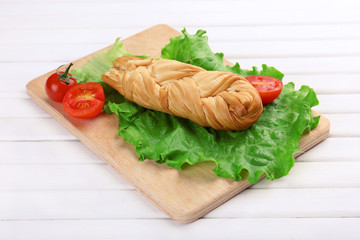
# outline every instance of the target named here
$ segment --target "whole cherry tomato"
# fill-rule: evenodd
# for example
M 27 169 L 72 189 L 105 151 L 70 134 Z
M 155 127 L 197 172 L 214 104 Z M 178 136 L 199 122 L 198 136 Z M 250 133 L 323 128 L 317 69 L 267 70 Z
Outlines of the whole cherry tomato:
M 63 102 L 63 107 L 66 112 L 72 116 L 78 118 L 89 118 L 97 116 L 102 110 L 105 102 L 105 97 L 103 88 L 100 84 L 92 82 L 86 83 L 81 83 L 74 86 L 68 90 L 64 97 Z
M 45 86 L 45 90 L 49 98 L 57 102 L 62 102 L 65 94 L 71 87 L 77 84 L 77 80 L 74 78 L 72 76 L 69 72 L 70 69 L 73 64 L 71 62 L 64 72 L 59 72 L 58 70 L 47 79 Z
M 247 76 L 246 78 L 254 87 L 258 92 L 262 100 L 262 103 L 265 104 L 271 103 L 273 101 L 279 96 L 281 92 L 283 87 L 283 83 L 278 79 L 273 77 L 258 75 L 250 75 L 252 76 Z

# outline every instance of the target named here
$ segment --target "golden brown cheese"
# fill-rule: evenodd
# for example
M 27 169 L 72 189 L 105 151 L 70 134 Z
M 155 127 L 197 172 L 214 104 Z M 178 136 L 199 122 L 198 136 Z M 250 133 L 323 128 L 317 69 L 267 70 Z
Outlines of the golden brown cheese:
M 263 107 L 261 99 L 255 88 L 244 78 L 240 75 L 226 72 L 212 71 L 207 71 L 199 67 L 183 63 L 173 60 L 162 59 L 156 60 L 151 58 L 147 59 L 127 56 L 124 56 L 117 59 L 113 62 L 113 68 L 102 75 L 102 80 L 115 89 L 127 99 L 144 107 L 168 113 L 177 116 L 189 119 L 202 126 L 207 127 L 211 127 L 217 130 L 242 130 L 247 128 L 256 122 L 262 113 Z

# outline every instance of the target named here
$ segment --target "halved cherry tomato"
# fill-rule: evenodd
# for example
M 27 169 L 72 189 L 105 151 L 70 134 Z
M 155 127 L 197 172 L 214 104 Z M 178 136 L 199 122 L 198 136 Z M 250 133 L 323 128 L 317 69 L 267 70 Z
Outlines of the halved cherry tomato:
M 281 92 L 283 87 L 283 83 L 278 79 L 273 77 L 258 75 L 250 75 L 252 76 L 247 76 L 246 78 L 254 87 L 259 93 L 260 96 L 263 104 L 267 104 L 272 102 L 273 101 L 279 96 Z
M 48 78 L 45 85 L 45 90 L 49 98 L 57 102 L 62 102 L 65 94 L 71 87 L 77 84 L 77 80 L 74 78 L 72 76 L 69 72 L 70 69 L 73 64 L 71 62 L 70 65 L 66 68 L 65 72 L 59 72 L 57 71 Z
M 87 83 L 81 83 L 74 86 L 68 90 L 64 97 L 63 102 L 63 107 L 66 112 L 72 116 L 78 118 L 89 118 L 97 116 L 102 110 L 105 102 L 105 97 L 103 88 L 100 84 L 92 82 Z

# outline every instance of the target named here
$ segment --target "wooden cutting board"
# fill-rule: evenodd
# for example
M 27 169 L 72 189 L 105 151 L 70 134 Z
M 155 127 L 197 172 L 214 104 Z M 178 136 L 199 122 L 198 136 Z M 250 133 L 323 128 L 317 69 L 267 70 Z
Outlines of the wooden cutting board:
M 54 70 L 33 80 L 27 84 L 27 93 L 36 103 L 58 121 L 85 145 L 110 165 L 124 178 L 148 199 L 161 209 L 165 213 L 178 222 L 185 223 L 194 221 L 250 186 L 246 179 L 237 183 L 232 180 L 217 177 L 212 171 L 216 164 L 209 162 L 200 163 L 180 171 L 162 164 L 158 164 L 152 160 L 147 160 L 139 163 L 134 147 L 117 136 L 118 121 L 116 116 L 103 113 L 93 119 L 82 120 L 73 118 L 64 112 L 60 103 L 56 103 L 50 100 L 45 93 L 44 86 L 46 80 Z M 160 57 L 160 49 L 169 42 L 169 38 L 181 34 L 167 25 L 157 25 L 122 41 L 126 49 L 133 54 L 146 55 Z M 300 149 L 305 151 L 325 139 L 329 134 L 330 124 L 329 120 L 322 116 L 318 127 L 308 134 L 301 137 L 300 144 Z M 94 53 L 72 62 L 75 68 L 83 65 Z

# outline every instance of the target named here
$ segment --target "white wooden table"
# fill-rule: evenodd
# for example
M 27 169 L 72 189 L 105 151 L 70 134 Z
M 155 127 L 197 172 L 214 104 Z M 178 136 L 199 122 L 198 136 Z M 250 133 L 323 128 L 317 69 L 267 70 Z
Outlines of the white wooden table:
M 0 186 L 0 239 L 153 239 L 356 239 L 360 239 L 360 27 L 360 2 L 356 0 L 333 1 L 329 0 L 276 1 L 256 0 L 237 1 L 233 0 L 172 1 L 158 0 L 117 1 L 53 0 L 0 0 Z M 329 118 L 332 124 L 329 138 L 300 157 L 288 176 L 272 182 L 264 180 L 243 192 L 194 223 L 188 224 L 179 224 L 170 219 L 147 200 L 108 166 L 26 96 L 25 86 L 30 80 L 63 64 L 86 55 L 110 44 L 119 36 L 127 37 L 158 23 L 165 23 L 180 31 L 184 26 L 192 33 L 201 28 L 207 30 L 210 44 L 214 51 L 224 52 L 226 58 L 233 62 L 239 61 L 242 67 L 259 66 L 264 63 L 274 66 L 285 73 L 284 82 L 294 81 L 299 88 L 302 84 L 310 85 L 317 93 L 321 104 L 313 109 Z

